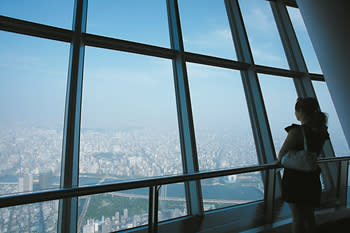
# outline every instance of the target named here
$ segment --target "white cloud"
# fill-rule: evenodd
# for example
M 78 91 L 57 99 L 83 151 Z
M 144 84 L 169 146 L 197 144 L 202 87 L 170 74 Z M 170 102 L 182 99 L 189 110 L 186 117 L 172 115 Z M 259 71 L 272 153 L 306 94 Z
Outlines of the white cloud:
M 193 64 L 191 64 L 187 66 L 188 71 L 188 75 L 190 79 L 211 79 L 219 77 L 224 78 L 229 78 L 233 76 L 234 75 L 240 75 L 228 69 L 219 68 L 205 65 Z
M 160 85 L 165 82 L 167 83 L 172 82 L 173 78 L 173 73 L 171 63 L 162 61 L 156 61 L 154 65 L 149 65 L 139 66 L 131 68 L 129 67 L 116 67 L 106 66 L 97 68 L 93 66 L 87 66 L 84 72 L 84 76 L 85 82 L 90 82 L 95 83 L 95 81 L 100 82 L 102 81 L 108 84 L 109 83 L 113 85 L 120 83 L 132 85 L 136 86 L 150 86 L 152 87 Z
M 184 39 L 185 50 L 197 53 L 205 54 L 224 57 L 231 58 L 231 59 L 235 57 L 234 46 L 231 33 L 229 27 L 214 27 L 216 28 L 211 28 L 204 31 L 198 31 L 194 32 L 186 37 Z
M 255 48 L 253 51 L 253 55 L 254 57 L 255 63 L 261 63 L 258 61 L 264 61 L 264 64 L 282 64 L 285 59 L 284 57 L 278 56 L 273 54 L 267 49 L 259 49 Z
M 246 17 L 244 17 L 246 24 L 247 27 L 251 28 L 251 30 L 256 30 L 265 32 L 269 32 L 273 30 L 273 26 L 274 22 L 273 20 L 269 19 L 268 15 L 260 8 L 251 8 L 247 13 Z
M 232 40 L 231 32 L 229 28 L 219 28 L 221 29 L 217 29 L 212 33 L 213 35 L 214 36 L 220 40 L 226 40 L 224 41 L 231 40 Z

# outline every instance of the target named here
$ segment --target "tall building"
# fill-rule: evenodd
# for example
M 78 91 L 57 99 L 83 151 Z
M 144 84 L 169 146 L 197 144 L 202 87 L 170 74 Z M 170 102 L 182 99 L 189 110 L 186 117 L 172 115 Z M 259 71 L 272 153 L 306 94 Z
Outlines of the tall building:
M 83 226 L 83 233 L 95 233 L 95 226 L 93 221 L 88 222 L 90 221 L 88 221 L 86 225 Z
M 102 221 L 101 228 L 101 232 L 104 233 L 108 233 L 112 231 L 112 227 L 111 222 L 109 218 L 107 218 L 103 223 Z
M 29 192 L 33 191 L 33 176 L 30 174 L 26 174 L 28 175 L 24 175 L 18 178 L 18 192 Z
M 128 210 L 126 207 L 123 211 L 123 218 L 128 219 L 129 215 L 128 217 Z
M 50 172 L 40 173 L 39 176 L 39 183 L 40 189 L 49 189 L 52 185 L 52 180 L 53 178 L 51 170 Z

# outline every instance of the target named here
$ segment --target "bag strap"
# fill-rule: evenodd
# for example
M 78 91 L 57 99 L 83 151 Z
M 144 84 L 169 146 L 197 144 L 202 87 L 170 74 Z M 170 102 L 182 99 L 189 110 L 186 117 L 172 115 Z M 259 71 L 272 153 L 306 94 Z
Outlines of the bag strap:
M 304 130 L 304 128 L 301 124 L 301 129 L 303 136 L 304 146 L 304 150 L 307 151 L 308 151 L 307 141 L 306 136 L 306 134 Z

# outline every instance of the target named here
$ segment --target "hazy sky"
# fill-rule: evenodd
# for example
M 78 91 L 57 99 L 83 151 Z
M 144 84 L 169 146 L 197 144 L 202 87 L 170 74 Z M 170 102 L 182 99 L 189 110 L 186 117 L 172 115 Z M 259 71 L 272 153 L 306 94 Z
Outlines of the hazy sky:
M 90 47 L 86 47 L 85 55 L 82 115 L 82 128 L 162 127 L 177 128 L 177 120 L 172 65 L 170 60 Z M 0 107 L 2 111 L 0 118 L 1 126 L 10 126 L 19 122 L 23 125 L 33 124 L 60 128 L 63 124 L 63 119 L 70 44 L 0 31 Z M 195 127 L 197 129 L 226 129 L 251 131 L 250 124 L 240 73 L 235 71 L 195 64 L 187 64 Z M 87 32 L 169 48 L 170 44 L 165 0 L 89 0 L 88 11 Z M 237 60 L 223 1 L 213 0 L 179 0 L 179 5 L 185 51 L 204 54 Z M 258 0 L 240 0 L 240 4 L 254 58 L 256 64 L 286 68 L 288 65 L 268 1 Z M 18 18 L 68 29 L 72 28 L 73 0 L 37 0 L 33 1 L 13 0 L 0 0 L 0 15 Z M 259 75 L 260 82 L 274 138 L 284 135 L 283 127 L 295 121 L 293 108 L 296 97 L 296 93 L 292 79 Z M 289 8 L 288 10 L 297 34 L 309 71 L 316 73 L 322 73 L 318 63 L 298 9 Z M 317 82 L 315 89 L 321 103 L 322 110 L 329 112 L 331 133 L 340 145 L 344 145 L 344 139 L 325 84 Z

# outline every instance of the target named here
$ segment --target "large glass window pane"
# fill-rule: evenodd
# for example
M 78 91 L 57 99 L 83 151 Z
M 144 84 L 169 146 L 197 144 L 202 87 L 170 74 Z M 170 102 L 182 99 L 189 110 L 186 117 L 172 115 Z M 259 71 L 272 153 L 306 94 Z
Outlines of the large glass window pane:
M 205 211 L 237 205 L 252 202 L 259 200 L 263 200 L 264 196 L 264 186 L 262 181 L 262 177 L 260 172 L 252 172 L 254 173 L 249 173 L 234 175 L 211 179 L 206 179 L 201 182 L 203 197 L 203 203 Z
M 155 45 L 165 47 L 170 47 L 166 1 L 162 0 L 141 1 L 129 0 L 106 0 L 102 1 L 98 0 L 89 0 L 88 13 L 87 33 L 98 34 L 119 39 L 127 40 Z
M 193 114 L 199 163 L 200 170 L 240 167 L 250 165 L 257 164 L 256 150 L 252 133 L 247 106 L 240 74 L 238 71 L 224 69 L 190 63 L 187 64 Z
M 0 15 L 16 18 L 23 20 L 31 21 L 37 23 L 44 24 L 70 29 L 72 28 L 74 0 L 37 0 L 33 1 L 13 0 L 0 0 Z
M 275 148 L 277 155 L 288 133 L 283 129 L 293 123 L 300 124 L 295 118 L 294 109 L 297 98 L 297 95 L 293 80 L 292 78 L 281 77 L 262 74 L 258 74 L 260 84 L 268 117 Z
M 58 201 L 50 201 L 48 202 L 44 202 L 33 204 L 26 205 L 22 205 L 6 208 L 0 208 L 0 232 L 34 232 L 57 233 L 58 207 Z
M 182 173 L 181 152 L 178 132 L 174 85 L 171 60 L 150 57 L 95 48 L 87 47 L 85 56 L 84 85 L 83 90 L 82 117 L 80 147 L 80 184 L 107 182 L 115 180 L 165 175 Z
M 244 22 L 247 32 L 253 56 L 255 63 L 259 65 L 264 65 L 282 68 L 289 68 L 287 61 L 272 12 L 271 8 L 268 1 L 254 0 L 239 0 L 239 3 L 241 10 Z
M 87 196 L 81 197 L 79 198 L 78 219 L 78 228 L 79 232 L 92 232 L 97 233 L 112 232 L 144 225 L 148 224 L 148 206 L 149 192 L 147 188 L 137 189 L 118 192 L 109 193 Z
M 328 115 L 328 130 L 333 147 L 336 156 L 350 156 L 350 151 L 341 126 L 329 92 L 327 86 L 325 82 L 313 81 L 314 88 L 318 98 L 321 109 L 324 112 Z
M 149 188 L 141 188 L 117 192 L 107 193 L 95 195 L 79 197 L 78 218 L 78 228 L 79 232 L 90 232 L 89 229 L 94 229 L 93 233 L 101 233 L 115 231 L 132 228 L 148 224 L 149 192 Z M 162 221 L 187 215 L 186 202 L 185 198 L 184 183 L 161 186 L 159 191 L 158 212 L 158 221 Z
M 180 0 L 178 4 L 181 18 L 182 31 L 184 43 L 184 47 L 186 51 L 219 57 L 227 58 L 237 60 L 233 42 L 228 20 L 225 8 L 224 1 L 210 0 Z
M 184 184 L 182 183 L 178 183 L 174 184 L 166 185 L 161 186 L 160 190 L 159 191 L 158 221 L 163 221 L 187 215 L 187 208 L 186 204 Z
M 148 224 L 149 192 L 149 188 L 143 188 L 141 189 L 135 189 L 117 192 L 108 193 L 89 196 L 84 196 L 79 198 L 78 218 L 78 228 L 79 232 L 89 232 L 92 228 L 91 232 L 100 233 L 115 231 L 132 228 Z M 162 221 L 187 215 L 184 187 L 184 183 L 161 186 L 159 191 L 158 214 L 158 220 Z
M 287 7 L 289 15 L 293 25 L 300 46 L 309 72 L 318 73 L 322 73 L 320 66 L 311 42 L 303 20 L 301 15 L 299 9 L 292 7 Z
M 255 145 L 251 127 L 242 83 L 240 73 L 236 71 L 189 63 L 187 65 L 195 132 L 197 147 L 199 166 L 199 170 L 212 170 L 237 167 L 241 167 L 258 164 Z M 243 203 L 238 200 L 249 202 L 242 191 L 244 188 L 240 189 L 241 183 L 232 184 L 227 181 L 232 178 L 222 177 L 223 178 L 211 179 L 201 181 L 204 201 L 204 206 L 206 210 L 214 209 L 236 204 Z M 226 193 L 237 192 L 237 195 L 228 198 Z
M 54 187 L 58 187 L 61 168 L 61 158 L 64 112 L 69 52 L 69 44 L 5 32 L 0 32 L 0 109 L 2 109 L 0 116 L 0 182 L 8 183 L 0 186 L 0 194 L 32 191 Z

